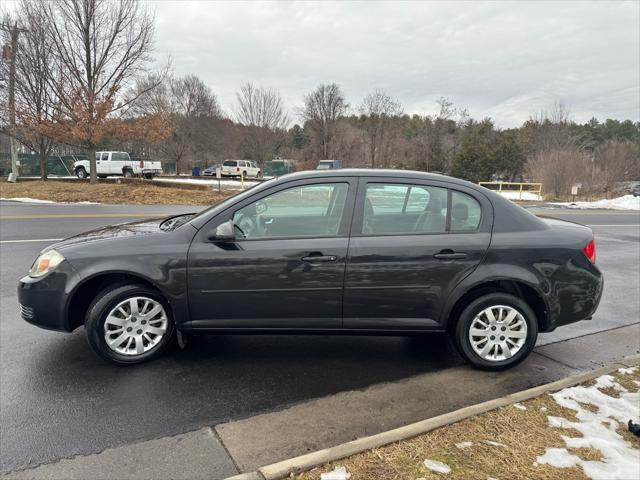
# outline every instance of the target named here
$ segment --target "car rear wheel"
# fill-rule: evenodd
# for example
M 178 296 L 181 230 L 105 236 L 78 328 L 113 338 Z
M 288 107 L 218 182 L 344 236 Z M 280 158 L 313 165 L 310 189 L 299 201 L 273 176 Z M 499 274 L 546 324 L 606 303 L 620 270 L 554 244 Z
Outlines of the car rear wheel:
M 81 179 L 85 179 L 88 176 L 86 171 L 84 167 L 78 167 L 75 172 L 77 177 Z
M 514 366 L 526 358 L 533 348 L 537 339 L 538 327 L 536 315 L 529 305 L 518 297 L 504 293 L 493 293 L 482 296 L 470 303 L 462 312 L 456 325 L 455 334 L 455 339 L 458 349 L 464 358 L 478 368 L 489 370 L 501 370 Z
M 91 348 L 101 357 L 112 362 L 123 365 L 139 363 L 157 358 L 174 342 L 175 330 L 169 307 L 164 298 L 156 291 L 143 285 L 110 286 L 98 294 L 88 310 L 85 322 L 86 333 Z
M 125 169 L 123 172 L 123 176 L 126 178 L 132 178 L 133 176 L 133 171 L 129 169 Z

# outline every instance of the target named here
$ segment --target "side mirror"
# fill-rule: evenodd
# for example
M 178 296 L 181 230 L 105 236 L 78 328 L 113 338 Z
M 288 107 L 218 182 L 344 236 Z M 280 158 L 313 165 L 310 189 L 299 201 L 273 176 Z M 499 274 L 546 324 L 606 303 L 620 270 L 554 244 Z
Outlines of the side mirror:
M 234 241 L 236 237 L 234 229 L 234 224 L 232 219 L 231 219 L 217 226 L 214 232 L 210 233 L 208 239 L 214 241 L 229 242 Z

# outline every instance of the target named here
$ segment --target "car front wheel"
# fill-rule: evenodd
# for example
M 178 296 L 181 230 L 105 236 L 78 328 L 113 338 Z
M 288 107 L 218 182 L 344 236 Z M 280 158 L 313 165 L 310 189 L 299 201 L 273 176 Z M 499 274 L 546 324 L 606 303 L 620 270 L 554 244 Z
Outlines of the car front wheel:
M 159 356 L 168 348 L 175 338 L 175 330 L 169 307 L 165 300 L 157 291 L 143 285 L 121 285 L 107 288 L 98 294 L 88 310 L 85 322 L 86 333 L 91 348 L 101 357 L 114 363 L 126 365 L 139 363 L 153 359 Z
M 84 167 L 81 167 L 77 168 L 75 173 L 78 178 L 83 179 L 87 178 L 87 173 Z
M 457 323 L 455 331 L 455 339 L 458 349 L 464 358 L 478 368 L 489 370 L 501 370 L 514 366 L 526 358 L 533 348 L 537 340 L 538 326 L 536 315 L 529 305 L 518 297 L 504 293 L 493 293 L 482 296 L 470 303 L 462 312 Z

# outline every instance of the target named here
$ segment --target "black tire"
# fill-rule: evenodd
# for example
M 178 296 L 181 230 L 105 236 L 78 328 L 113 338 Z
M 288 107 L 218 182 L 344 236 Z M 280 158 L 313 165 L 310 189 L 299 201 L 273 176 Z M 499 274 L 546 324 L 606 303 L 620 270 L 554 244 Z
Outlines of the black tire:
M 247 172 L 245 171 L 243 171 L 242 178 L 246 179 L 248 178 L 247 176 Z
M 98 175 L 97 174 L 98 178 L 102 179 L 106 179 L 107 177 L 107 175 Z
M 162 355 L 175 341 L 175 328 L 170 308 L 163 296 L 157 291 L 144 285 L 131 284 L 112 286 L 108 287 L 99 293 L 88 308 L 85 320 L 85 328 L 88 341 L 91 348 L 97 355 L 106 360 L 119 365 L 132 365 L 152 360 Z M 109 313 L 120 303 L 134 296 L 146 297 L 156 301 L 161 304 L 165 311 L 168 320 L 166 332 L 157 344 L 147 351 L 138 355 L 128 355 L 117 352 L 108 346 L 105 339 L 105 321 Z
M 148 174 L 144 174 L 144 178 L 150 180 L 152 180 L 154 178 L 154 174 L 152 173 L 146 173 Z
M 132 178 L 133 176 L 133 171 L 129 169 L 125 169 L 123 172 L 123 176 L 126 178 Z
M 88 175 L 84 167 L 78 167 L 75 172 L 76 176 L 81 179 L 85 179 L 89 176 Z
M 538 333 L 538 320 L 532 308 L 520 298 L 507 293 L 491 293 L 482 296 L 470 303 L 461 313 L 453 331 L 455 343 L 461 355 L 470 363 L 476 367 L 485 370 L 503 370 L 515 366 L 527 357 L 535 345 Z M 469 335 L 469 330 L 475 317 L 486 308 L 501 305 L 507 306 L 515 309 L 522 315 L 527 327 L 526 339 L 518 351 L 509 358 L 502 360 L 487 360 L 473 349 Z

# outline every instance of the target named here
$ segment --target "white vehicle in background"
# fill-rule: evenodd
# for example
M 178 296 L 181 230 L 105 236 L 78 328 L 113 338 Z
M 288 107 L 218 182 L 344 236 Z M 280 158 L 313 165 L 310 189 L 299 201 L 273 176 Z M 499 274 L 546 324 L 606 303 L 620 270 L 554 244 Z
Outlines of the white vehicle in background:
M 221 175 L 224 177 L 239 177 L 242 175 L 246 178 L 260 178 L 262 174 L 256 161 L 248 160 L 225 160 L 222 164 Z
M 98 177 L 105 178 L 108 176 L 122 176 L 126 177 L 141 176 L 150 180 L 154 176 L 162 173 L 161 162 L 144 160 L 136 161 L 132 160 L 127 152 L 107 151 L 96 152 L 96 167 Z M 89 177 L 90 168 L 88 160 L 80 160 L 73 163 L 74 174 L 79 178 L 83 179 Z

